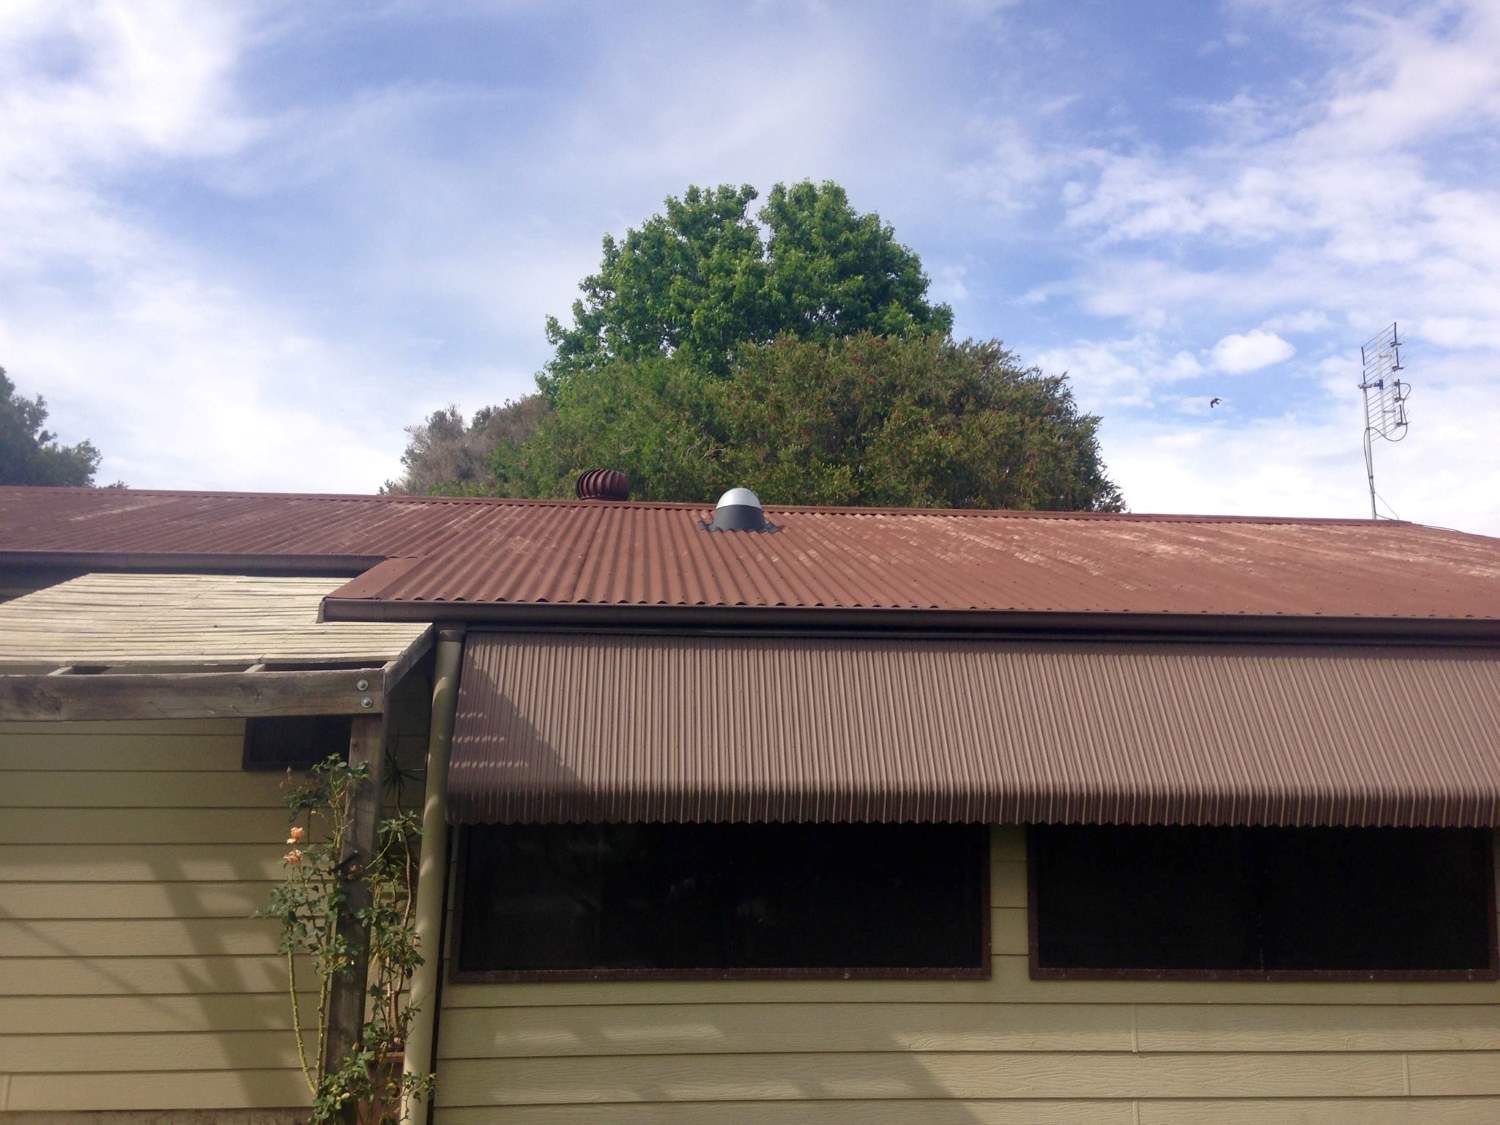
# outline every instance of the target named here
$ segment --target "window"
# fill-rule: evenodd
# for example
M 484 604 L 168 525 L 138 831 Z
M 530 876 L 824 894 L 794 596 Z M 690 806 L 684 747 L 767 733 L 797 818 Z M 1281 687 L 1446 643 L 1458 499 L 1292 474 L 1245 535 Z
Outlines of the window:
M 459 975 L 502 980 L 530 976 L 809 976 L 986 975 L 988 970 L 988 831 L 983 827 L 943 825 L 871 825 L 636 824 L 619 825 L 479 826 L 464 832 Z
M 1377 976 L 1496 979 L 1491 833 L 1464 829 L 1330 829 L 1096 827 L 1034 827 L 1029 834 L 1033 977 L 1371 978 Z
M 245 770 L 305 770 L 334 754 L 347 755 L 353 719 L 346 716 L 302 716 L 255 718 L 247 720 L 242 765 Z

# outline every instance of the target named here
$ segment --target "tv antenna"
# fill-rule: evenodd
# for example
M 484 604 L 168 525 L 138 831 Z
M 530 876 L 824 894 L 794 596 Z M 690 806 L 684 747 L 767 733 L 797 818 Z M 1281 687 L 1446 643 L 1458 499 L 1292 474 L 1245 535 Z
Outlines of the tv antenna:
M 1362 380 L 1359 385 L 1364 397 L 1365 421 L 1363 447 L 1370 493 L 1371 519 L 1379 519 L 1373 457 L 1373 442 L 1376 437 L 1398 443 L 1406 436 L 1408 425 L 1406 402 L 1410 392 L 1410 385 L 1399 378 L 1398 373 L 1403 370 L 1397 324 L 1393 323 L 1361 346 Z

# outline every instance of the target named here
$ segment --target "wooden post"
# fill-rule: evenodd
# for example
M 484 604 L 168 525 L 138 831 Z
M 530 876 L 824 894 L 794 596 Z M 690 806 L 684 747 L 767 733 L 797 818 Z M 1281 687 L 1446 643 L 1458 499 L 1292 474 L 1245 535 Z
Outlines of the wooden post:
M 331 993 L 325 1066 L 330 1073 L 358 1041 L 363 1026 L 368 979 L 369 933 L 354 915 L 372 904 L 368 884 L 359 879 L 365 862 L 375 853 L 381 809 L 386 738 L 389 713 L 357 715 L 352 722 L 349 753 L 350 766 L 367 765 L 370 777 L 359 785 L 354 795 L 352 823 L 339 864 L 345 875 L 345 908 L 339 920 L 338 931 L 354 950 L 354 965 L 349 973 L 334 977 Z

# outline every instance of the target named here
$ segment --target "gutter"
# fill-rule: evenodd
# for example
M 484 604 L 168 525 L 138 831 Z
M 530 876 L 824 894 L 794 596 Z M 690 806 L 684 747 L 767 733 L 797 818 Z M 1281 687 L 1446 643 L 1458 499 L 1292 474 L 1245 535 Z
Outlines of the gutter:
M 417 943 L 425 958 L 412 975 L 409 1003 L 414 1011 L 405 1045 L 403 1076 L 419 1077 L 433 1071 L 435 1039 L 444 941 L 444 897 L 447 881 L 447 862 L 449 835 L 447 816 L 447 782 L 465 631 L 461 625 L 438 627 L 423 809 L 421 845 L 414 916 Z M 426 1099 L 404 1099 L 400 1125 L 425 1125 L 431 1110 Z
M 816 634 L 844 633 L 931 636 L 1088 641 L 1235 641 L 1379 644 L 1449 644 L 1457 642 L 1500 642 L 1500 622 L 1492 617 L 1454 618 L 1373 618 L 1287 615 L 877 609 L 847 609 L 788 607 L 484 603 L 449 601 L 391 601 L 330 595 L 322 600 L 322 621 L 455 622 L 487 628 L 608 630 L 705 629 Z

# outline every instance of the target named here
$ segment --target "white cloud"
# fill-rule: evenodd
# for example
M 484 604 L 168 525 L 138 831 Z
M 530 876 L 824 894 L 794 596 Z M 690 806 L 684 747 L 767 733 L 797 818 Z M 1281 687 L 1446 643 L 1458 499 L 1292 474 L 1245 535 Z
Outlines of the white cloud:
M 66 171 L 81 162 L 117 160 L 139 152 L 210 154 L 234 151 L 254 134 L 258 125 L 235 111 L 229 82 L 245 30 L 240 14 L 225 5 L 209 8 L 168 0 L 144 0 L 128 3 L 63 3 L 7 5 L 0 13 L 0 73 L 6 80 L 0 107 L 6 127 L 0 134 L 0 167 L 44 175 Z M 67 42 L 71 65 L 48 70 L 48 55 Z
M 23 4 L 0 8 L 0 269 L 36 271 L 58 260 L 87 259 L 92 269 L 105 269 L 142 250 L 143 240 L 119 205 L 108 201 L 96 186 L 99 175 L 139 161 L 169 157 L 194 158 L 232 153 L 256 135 L 261 125 L 236 109 L 230 86 L 238 42 L 244 32 L 233 9 L 160 2 L 121 4 Z M 49 52 L 60 51 L 65 43 L 72 66 L 48 70 Z
M 1247 333 L 1227 335 L 1218 341 L 1212 349 L 1212 361 L 1218 370 L 1232 374 L 1245 373 L 1285 361 L 1295 354 L 1296 349 L 1287 341 L 1274 333 L 1256 329 Z
M 958 304 L 968 300 L 970 293 L 966 282 L 967 268 L 962 265 L 943 265 L 933 271 L 929 294 L 932 300 L 953 304 Z
M 1143 406 L 1153 402 L 1155 388 L 1193 378 L 1202 373 L 1200 361 L 1186 351 L 1170 352 L 1149 332 L 1134 337 L 1105 341 L 1077 341 L 1073 344 L 1026 353 L 1032 362 L 1050 374 L 1068 374 L 1070 383 L 1085 409 L 1095 411 L 1115 407 Z
M 1003 213 L 1016 214 L 1036 204 L 1067 157 L 1038 142 L 1016 116 L 969 120 L 965 132 L 982 153 L 959 167 L 948 176 L 956 191 L 964 198 L 983 202 Z M 1055 99 L 1036 108 L 1040 116 L 1049 116 L 1066 107 L 1066 102 Z
M 1274 14 L 1337 57 L 1324 82 L 1275 103 L 1239 96 L 1207 113 L 1215 125 L 1212 142 L 1170 152 L 1135 143 L 1085 155 L 1062 195 L 1069 224 L 1093 242 L 1075 277 L 1049 284 L 1047 295 L 1073 294 L 1087 311 L 1186 340 L 1210 324 L 1220 338 L 1206 354 L 1225 373 L 1252 371 L 1306 353 L 1276 388 L 1299 403 L 1296 414 L 1278 412 L 1273 399 L 1236 395 L 1234 412 L 1206 414 L 1214 440 L 1137 411 L 1106 425 L 1104 448 L 1133 506 L 1141 508 L 1360 514 L 1357 403 L 1358 344 L 1384 322 L 1401 321 L 1412 393 L 1412 433 L 1401 446 L 1378 450 L 1382 491 L 1405 517 L 1500 532 L 1500 504 L 1483 485 L 1498 468 L 1485 423 L 1500 407 L 1493 388 L 1500 363 L 1500 193 L 1492 188 L 1500 107 L 1500 8 L 1491 3 L 1409 5 L 1396 17 L 1340 9 L 1338 20 L 1281 7 Z M 1324 461 L 1325 451 L 1352 448 L 1352 466 Z M 1248 321 L 1258 328 L 1223 334 Z
M 1405 19 L 1358 15 L 1340 24 L 1314 20 L 1308 33 L 1343 46 L 1349 61 L 1300 104 L 1271 106 L 1242 94 L 1204 109 L 1216 126 L 1213 143 L 1170 154 L 1142 146 L 1078 154 L 1079 171 L 1064 190 L 1068 224 L 1092 233 L 1104 249 L 1182 239 L 1251 257 L 1259 250 L 1291 259 L 1300 270 L 1278 272 L 1248 289 L 1228 286 L 1234 300 L 1315 301 L 1303 314 L 1346 310 L 1342 294 L 1370 288 L 1366 279 L 1376 269 L 1432 274 L 1455 262 L 1494 282 L 1492 264 L 1500 253 L 1500 201 L 1494 192 L 1447 183 L 1419 152 L 1436 137 L 1459 132 L 1486 136 L 1500 120 L 1500 6 L 1478 2 L 1458 10 L 1457 27 L 1444 27 L 1446 8 L 1417 8 Z M 1455 285 L 1444 292 L 1466 306 L 1490 301 L 1493 291 L 1465 294 Z M 1410 294 L 1410 275 L 1391 288 Z M 1162 264 L 1179 276 L 1186 267 Z
M 1266 331 L 1275 333 L 1304 334 L 1324 332 L 1333 327 L 1333 322 L 1327 313 L 1321 310 L 1311 309 L 1272 317 L 1259 326 Z
M 1456 317 L 1434 316 L 1419 320 L 1414 327 L 1401 330 L 1406 338 L 1424 340 L 1443 348 L 1457 350 L 1478 349 L 1500 354 L 1500 317 L 1487 320 L 1471 317 Z
M 1320 400 L 1314 408 L 1248 418 L 1223 406 L 1186 421 L 1105 418 L 1101 440 L 1111 472 L 1135 511 L 1350 517 L 1368 517 L 1369 503 L 1361 445 L 1362 420 L 1358 396 L 1345 380 L 1345 394 Z M 1383 501 L 1380 514 L 1430 524 L 1500 535 L 1500 496 L 1486 484 L 1500 477 L 1500 447 L 1476 430 L 1474 419 L 1500 417 L 1500 385 L 1438 385 L 1429 385 L 1412 399 L 1413 423 L 1406 439 L 1398 444 L 1377 442 L 1375 452 L 1377 486 Z
M 192 162 L 237 155 L 265 128 L 238 106 L 232 80 L 250 35 L 249 8 L 134 2 L 127 4 L 43 4 L 0 8 L 0 319 L 0 355 L 22 389 L 46 393 L 55 427 L 69 442 L 87 436 L 105 453 L 100 479 L 122 478 L 137 486 L 367 490 L 395 472 L 402 418 L 391 417 L 370 379 L 388 359 L 320 341 L 284 312 L 254 299 L 151 226 L 144 212 L 121 204 L 103 185 L 133 170 L 168 160 Z M 49 70 L 49 52 L 63 52 L 68 63 Z
M 1357 44 L 1362 49 L 1356 65 L 1342 79 L 1323 123 L 1309 134 L 1309 141 L 1343 151 L 1380 151 L 1431 138 L 1432 133 L 1481 129 L 1500 118 L 1500 8 L 1487 0 L 1461 5 L 1436 4 L 1419 7 L 1405 18 L 1361 13 L 1369 25 Z
M 403 418 L 393 416 L 365 378 L 378 359 L 309 338 L 241 293 L 208 287 L 182 274 L 143 270 L 90 307 L 86 329 L 75 324 L 76 302 L 40 294 L 0 315 L 0 348 L 15 359 L 12 371 L 29 386 L 43 387 L 65 441 L 87 436 L 105 453 L 100 480 L 123 479 L 137 487 L 366 491 L 396 473 Z

